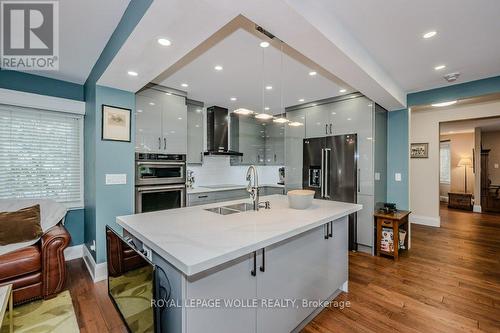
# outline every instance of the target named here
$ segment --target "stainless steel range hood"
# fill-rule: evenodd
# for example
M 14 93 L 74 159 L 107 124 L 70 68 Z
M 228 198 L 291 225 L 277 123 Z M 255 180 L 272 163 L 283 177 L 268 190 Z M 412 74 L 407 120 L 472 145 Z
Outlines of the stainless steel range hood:
M 229 117 L 228 113 L 228 109 L 217 106 L 213 106 L 208 108 L 207 109 L 207 151 L 203 153 L 206 155 L 239 156 L 243 156 L 243 153 L 229 150 L 228 135 L 228 121 Z

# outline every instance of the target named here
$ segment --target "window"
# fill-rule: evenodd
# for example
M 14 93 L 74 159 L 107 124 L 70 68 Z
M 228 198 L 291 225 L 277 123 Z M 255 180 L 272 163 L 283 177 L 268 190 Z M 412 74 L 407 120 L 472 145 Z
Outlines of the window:
M 76 208 L 83 207 L 83 132 L 83 116 L 61 112 L 47 111 L 12 106 L 0 104 L 0 199 L 11 198 L 49 198 L 64 204 L 69 208 Z
M 445 184 L 450 184 L 451 177 L 450 174 L 450 165 L 451 161 L 450 148 L 450 142 L 448 141 L 446 142 L 441 142 L 440 145 L 440 183 Z

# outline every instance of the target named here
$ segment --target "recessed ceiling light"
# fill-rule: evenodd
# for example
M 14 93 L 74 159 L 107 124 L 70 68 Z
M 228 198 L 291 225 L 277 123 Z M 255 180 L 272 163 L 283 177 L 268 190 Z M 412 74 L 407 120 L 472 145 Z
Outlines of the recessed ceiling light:
M 160 45 L 165 46 L 170 46 L 171 44 L 171 42 L 167 39 L 163 38 L 159 38 L 157 41 Z
M 267 111 L 271 109 L 268 107 L 264 107 L 264 111 L 265 110 Z
M 166 91 L 166 95 L 171 96 L 172 94 L 173 93 L 167 92 Z
M 433 68 L 437 71 L 440 70 L 447 68 L 446 67 L 446 65 L 440 65 Z
M 264 88 L 267 90 L 272 90 L 273 88 L 273 87 L 269 85 Z
M 336 112 L 333 112 L 330 114 L 335 115 L 336 115 Z
M 144 111 L 142 109 L 138 109 L 137 111 L 138 113 L 142 113 Z
M 213 68 L 217 71 L 219 71 L 223 70 L 223 67 L 221 65 L 217 65 Z
M 230 99 L 231 101 L 235 101 L 238 99 L 235 97 L 231 97 Z
M 178 117 L 178 120 L 182 120 L 183 118 L 182 117 Z
M 344 89 L 340 89 L 339 91 L 340 93 L 344 93 L 348 90 Z
M 318 74 L 317 73 L 316 71 L 310 71 L 309 74 L 310 76 L 314 76 Z
M 285 118 L 281 117 L 279 118 L 273 119 L 273 122 L 280 123 L 285 123 L 289 121 Z
M 353 120 L 351 118 L 347 118 L 348 122 L 349 121 Z
M 301 102 L 304 102 L 305 100 L 306 99 L 302 98 L 297 101 Z
M 134 71 L 128 71 L 127 74 L 131 76 L 138 76 L 138 73 Z
M 187 87 L 190 86 L 186 83 L 182 83 L 181 86 L 183 87 Z
M 156 104 L 154 102 L 150 102 L 149 105 L 154 106 Z
M 273 118 L 273 116 L 269 114 L 265 113 L 260 113 L 255 116 L 255 118 L 260 119 L 266 120 L 269 119 Z
M 449 101 L 437 103 L 431 104 L 433 107 L 443 107 L 453 105 L 457 103 L 457 100 L 452 100 L 454 101 Z
M 428 32 L 423 34 L 423 38 L 426 39 L 434 37 L 437 33 L 436 31 L 430 31 Z
M 265 48 L 266 48 L 271 44 L 268 42 L 264 41 L 260 43 L 260 47 Z
M 242 115 L 249 115 L 255 113 L 251 110 L 245 109 L 243 108 L 239 108 L 241 109 L 237 109 L 233 111 L 234 113 Z
M 302 123 L 298 122 L 290 122 L 289 125 L 290 126 L 296 127 L 304 125 Z

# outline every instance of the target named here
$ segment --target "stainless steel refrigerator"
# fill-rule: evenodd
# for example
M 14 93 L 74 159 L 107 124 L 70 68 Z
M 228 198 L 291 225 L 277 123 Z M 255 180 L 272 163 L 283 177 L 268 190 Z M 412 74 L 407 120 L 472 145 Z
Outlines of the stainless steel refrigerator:
M 303 139 L 303 188 L 316 191 L 315 198 L 320 199 L 356 203 L 359 184 L 357 174 L 357 135 L 355 134 Z M 356 213 L 349 215 L 349 250 L 357 250 L 356 233 Z

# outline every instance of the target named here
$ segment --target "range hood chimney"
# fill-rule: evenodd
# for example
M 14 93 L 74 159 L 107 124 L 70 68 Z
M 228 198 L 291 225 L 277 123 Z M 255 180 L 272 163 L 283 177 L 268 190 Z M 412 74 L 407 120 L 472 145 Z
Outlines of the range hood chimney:
M 204 152 L 204 155 L 240 156 L 244 155 L 239 152 L 229 150 L 228 139 L 228 120 L 229 116 L 228 109 L 217 106 L 213 106 L 208 108 L 207 109 L 207 152 Z

